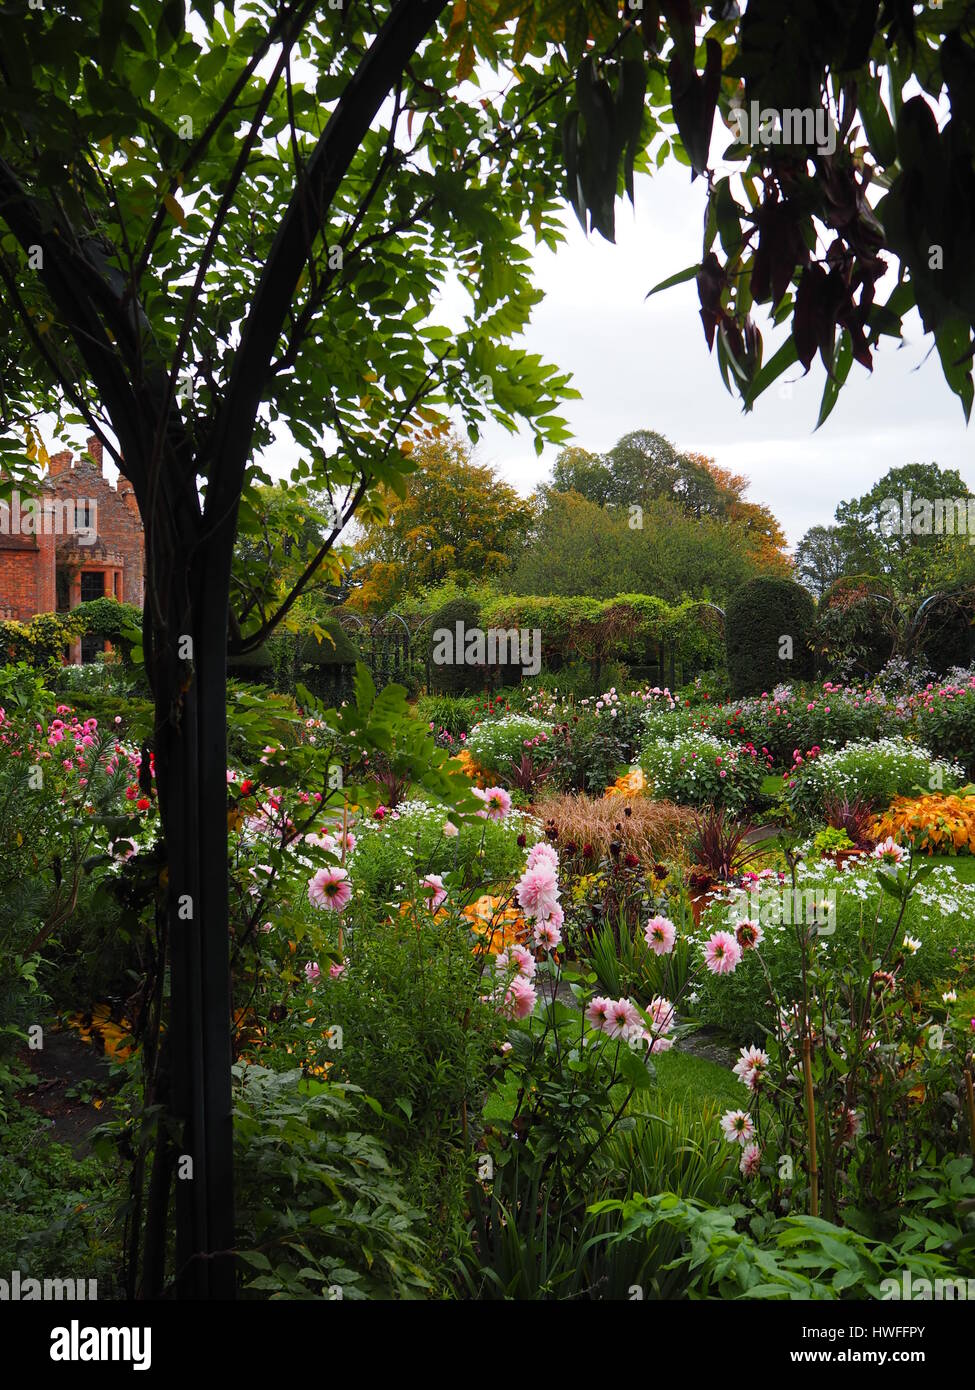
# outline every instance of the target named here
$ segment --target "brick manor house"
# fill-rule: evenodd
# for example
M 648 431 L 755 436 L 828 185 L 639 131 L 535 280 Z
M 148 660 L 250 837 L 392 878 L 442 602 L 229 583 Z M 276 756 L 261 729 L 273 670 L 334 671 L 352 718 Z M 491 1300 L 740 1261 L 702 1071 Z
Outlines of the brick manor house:
M 144 591 L 144 536 L 134 492 L 128 480 L 120 476 L 115 487 L 103 476 L 101 443 L 94 437 L 87 441 L 87 454 L 74 460 L 70 449 L 52 456 L 39 495 L 32 500 L 25 495 L 0 504 L 0 620 L 28 621 L 37 614 L 69 611 L 82 602 L 108 596 L 142 608 Z M 71 648 L 70 661 L 90 661 L 107 645 L 100 637 L 85 637 Z

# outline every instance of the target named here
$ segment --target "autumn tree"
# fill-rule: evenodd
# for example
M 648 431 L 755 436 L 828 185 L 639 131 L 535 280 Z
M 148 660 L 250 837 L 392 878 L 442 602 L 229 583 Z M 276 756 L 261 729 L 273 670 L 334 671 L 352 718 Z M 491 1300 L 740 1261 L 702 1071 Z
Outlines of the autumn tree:
M 492 577 L 506 569 L 509 555 L 519 547 L 532 520 L 532 508 L 488 466 L 474 463 L 471 447 L 455 434 L 421 439 L 410 460 L 413 471 L 406 476 L 401 496 L 390 489 L 384 495 L 384 510 L 368 521 L 354 547 L 352 605 L 367 610 L 389 610 L 401 596 L 455 577 L 465 581 Z

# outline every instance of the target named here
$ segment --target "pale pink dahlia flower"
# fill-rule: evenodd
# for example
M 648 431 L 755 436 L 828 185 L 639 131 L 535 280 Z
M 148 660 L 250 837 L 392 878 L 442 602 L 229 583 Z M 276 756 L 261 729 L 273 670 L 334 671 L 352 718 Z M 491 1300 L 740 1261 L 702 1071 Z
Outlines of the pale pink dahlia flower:
M 659 915 L 649 919 L 645 929 L 645 937 L 647 944 L 654 953 L 659 956 L 671 953 L 674 948 L 677 933 L 674 923 L 667 918 Z
M 734 936 L 727 932 L 719 931 L 713 934 L 705 946 L 705 965 L 710 972 L 717 975 L 733 973 L 740 961 L 742 953 L 741 948 Z
M 760 1170 L 761 1156 L 761 1149 L 757 1143 L 749 1143 L 743 1146 L 739 1165 L 742 1176 L 748 1179 L 758 1176 Z
M 730 1142 L 737 1142 L 744 1146 L 752 1140 L 755 1133 L 754 1124 L 751 1116 L 747 1111 L 739 1110 L 728 1110 L 721 1118 L 720 1124 L 726 1140 Z
M 559 891 L 556 875 L 551 866 L 544 862 L 531 869 L 526 869 L 517 886 L 517 895 L 519 903 L 527 917 L 544 920 L 549 918 L 557 905 Z
M 309 881 L 308 888 L 309 899 L 313 905 L 325 910 L 341 912 L 351 899 L 351 887 L 348 881 L 348 875 L 346 869 L 336 866 L 332 866 L 318 870 Z
M 420 883 L 421 894 L 424 898 L 429 909 L 435 912 L 447 898 L 447 891 L 444 886 L 442 876 L 432 873 L 425 876 Z

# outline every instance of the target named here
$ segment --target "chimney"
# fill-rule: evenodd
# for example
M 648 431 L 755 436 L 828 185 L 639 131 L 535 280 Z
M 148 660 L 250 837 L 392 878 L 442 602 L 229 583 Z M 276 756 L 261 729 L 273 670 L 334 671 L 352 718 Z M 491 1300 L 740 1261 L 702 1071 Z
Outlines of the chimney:
M 96 437 L 92 436 L 87 439 L 87 451 L 92 460 L 100 473 L 102 472 L 103 454 L 103 448 L 102 444 Z
M 55 477 L 71 471 L 72 461 L 72 454 L 70 450 L 66 450 L 58 453 L 49 458 L 49 473 L 51 477 Z

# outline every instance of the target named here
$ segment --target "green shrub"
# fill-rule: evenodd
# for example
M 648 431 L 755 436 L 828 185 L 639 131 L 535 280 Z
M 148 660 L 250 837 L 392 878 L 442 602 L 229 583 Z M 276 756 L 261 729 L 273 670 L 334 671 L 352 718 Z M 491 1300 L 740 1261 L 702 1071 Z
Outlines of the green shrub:
M 950 791 L 964 780 L 963 769 L 956 764 L 933 758 L 928 750 L 897 735 L 883 739 L 858 741 L 837 750 L 820 754 L 801 763 L 788 781 L 788 801 L 794 813 L 811 821 L 822 818 L 825 800 L 835 796 L 852 800 L 858 797 L 880 812 L 896 797 L 939 790 Z
M 480 767 L 503 778 L 512 760 L 519 761 L 527 745 L 539 741 L 534 750 L 538 757 L 544 759 L 551 736 L 551 725 L 528 715 L 510 713 L 483 721 L 469 731 L 465 746 Z
M 969 777 L 975 777 L 975 676 L 961 685 L 946 683 L 921 692 L 911 702 L 919 736 L 925 745 L 940 757 L 954 759 L 964 764 Z
M 470 598 L 460 597 L 449 601 L 435 613 L 429 624 L 433 655 L 430 667 L 431 689 L 437 692 L 453 695 L 469 694 L 482 689 L 485 683 L 486 670 L 466 663 L 464 650 L 458 651 L 454 639 L 457 623 L 462 624 L 465 631 L 481 628 L 481 617 L 478 605 Z M 442 629 L 450 632 L 453 645 L 451 662 L 436 661 L 436 633 Z
M 432 725 L 432 732 L 437 736 L 442 730 L 455 739 L 467 732 L 476 721 L 476 711 L 482 702 L 473 696 L 426 695 L 419 698 L 416 703 L 415 712 L 418 719 Z
M 615 781 L 619 768 L 626 760 L 626 753 L 613 722 L 595 711 L 583 709 L 580 713 L 571 715 L 553 729 L 551 745 L 553 759 L 552 780 L 559 791 L 581 791 L 598 796 Z
M 385 1142 L 367 1131 L 371 1117 L 355 1088 L 306 1078 L 298 1071 L 276 1072 L 252 1065 L 235 1067 L 236 1192 L 240 1257 L 251 1273 L 243 1287 L 264 1297 L 312 1299 L 410 1299 L 429 1296 L 435 1282 L 425 1266 L 429 1256 L 421 1232 L 421 1212 L 408 1203 Z
M 733 974 L 718 977 L 705 973 L 699 982 L 695 1011 L 702 1021 L 729 1031 L 739 1043 L 758 1042 L 774 1020 L 766 971 L 783 1005 L 801 998 L 801 953 L 795 925 L 772 920 L 778 913 L 805 917 L 817 901 L 836 903 L 826 915 L 834 931 L 817 936 L 815 949 L 824 952 L 835 970 L 841 970 L 857 956 L 860 930 L 871 932 L 879 954 L 896 926 L 900 903 L 882 890 L 877 879 L 877 864 L 871 860 L 855 860 L 839 871 L 830 861 L 810 859 L 800 870 L 796 886 L 807 895 L 800 912 L 783 894 L 792 888 L 769 879 L 771 886 L 758 894 L 759 920 L 764 936 L 758 951 L 746 951 Z M 948 988 L 958 961 L 952 952 L 975 947 L 975 887 L 960 882 L 951 867 L 939 867 L 916 888 L 897 931 L 922 943 L 916 954 L 904 951 L 902 981 L 928 988 Z M 715 930 L 734 930 L 739 909 L 754 921 L 754 898 L 743 901 L 730 893 L 714 901 L 702 917 L 699 938 L 702 942 Z
M 693 806 L 722 806 L 737 812 L 758 801 L 767 765 L 754 749 L 742 748 L 704 733 L 692 731 L 667 738 L 649 737 L 640 748 L 640 763 L 655 798 Z
M 371 820 L 356 828 L 357 842 L 349 861 L 350 875 L 357 891 L 377 906 L 403 900 L 414 892 L 415 880 L 427 873 L 455 873 L 458 885 L 488 884 L 506 880 L 522 869 L 526 850 L 517 845 L 518 834 L 525 833 L 530 844 L 539 837 L 535 823 L 514 809 L 502 822 L 475 818 L 457 821 L 459 833 L 456 837 L 444 836 L 444 823 L 451 817 L 449 808 L 418 801 L 403 802 L 397 809 L 397 819 L 387 816 L 381 824 Z
M 764 577 L 750 580 L 734 592 L 728 601 L 726 612 L 726 641 L 727 663 L 732 693 L 736 696 L 769 692 L 781 681 L 812 678 L 814 671 L 813 636 L 815 605 L 811 595 L 800 585 L 787 580 Z M 791 639 L 791 657 L 781 656 L 783 638 Z
M 796 749 L 804 757 L 812 748 L 825 749 L 840 747 L 852 741 L 879 737 L 904 717 L 881 693 L 853 689 L 846 691 L 798 686 L 778 689 L 766 697 L 744 699 L 713 709 L 707 717 L 714 734 L 749 742 L 759 750 L 767 750 L 776 766 L 789 767 L 793 762 Z

